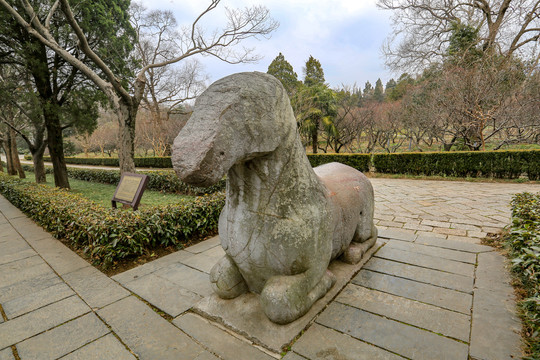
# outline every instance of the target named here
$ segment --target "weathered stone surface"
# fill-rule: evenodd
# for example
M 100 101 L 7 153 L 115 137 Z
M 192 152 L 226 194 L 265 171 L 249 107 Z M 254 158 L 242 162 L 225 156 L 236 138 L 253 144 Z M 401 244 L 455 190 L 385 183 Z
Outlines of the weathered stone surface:
M 199 270 L 208 274 L 211 270 L 214 265 L 223 257 L 225 253 L 221 247 L 214 247 L 210 249 L 200 253 L 194 255 L 186 259 L 181 261 L 184 264 L 195 269 Z
M 364 269 L 408 279 L 424 283 L 469 293 L 472 294 L 473 288 L 474 278 L 466 276 L 444 272 L 437 270 L 416 266 L 374 257 L 362 268 Z
M 241 340 L 233 336 L 212 324 L 207 320 L 199 316 L 192 313 L 187 313 L 175 319 L 173 323 L 212 352 L 227 360 L 249 360 L 253 359 L 262 360 L 273 360 L 274 358 L 254 347 L 249 343 Z
M 211 278 L 215 283 L 229 284 L 243 278 L 247 286 L 234 287 L 233 294 L 222 289 L 217 291 L 221 297 L 228 298 L 239 295 L 238 288 L 261 294 L 262 309 L 272 321 L 283 324 L 291 322 L 306 313 L 315 301 L 324 295 L 333 284 L 334 277 L 326 271 L 330 261 L 346 251 L 351 241 L 375 243 L 376 230 L 373 224 L 374 203 L 371 183 L 364 175 L 351 167 L 337 163 L 328 164 L 312 169 L 298 135 L 296 121 L 286 91 L 275 77 L 263 73 L 239 73 L 218 80 L 197 98 L 193 114 L 174 142 L 172 161 L 178 176 L 184 181 L 193 185 L 206 186 L 215 183 L 227 173 L 227 200 L 219 221 L 220 242 L 231 261 L 221 261 L 212 269 Z M 184 263 L 205 271 L 204 267 L 192 262 L 205 259 L 199 254 Z M 345 257 L 356 262 L 360 260 L 362 253 L 357 251 Z
M 326 327 L 314 323 L 293 346 L 291 350 L 305 357 L 296 356 L 296 360 L 305 358 L 313 360 L 340 359 L 359 359 L 382 360 L 397 360 L 403 358 L 382 349 L 357 340 L 348 335 Z M 283 359 L 295 359 L 295 356 L 292 355 Z
M 469 342 L 470 325 L 470 317 L 466 315 L 427 304 L 386 293 L 350 284 L 337 296 L 336 301 L 351 306 L 395 320 L 421 328 L 466 342 Z
M 98 270 L 93 267 L 85 267 L 67 274 L 63 276 L 64 279 L 88 305 L 95 309 L 103 307 L 111 303 L 130 295 L 130 293 L 116 283 Z
M 447 309 L 457 311 L 469 315 L 472 303 L 472 296 L 468 294 L 413 281 L 401 278 L 373 272 L 368 270 L 361 270 L 359 274 L 353 279 L 353 283 L 365 287 L 385 292 L 437 306 Z
M 391 248 L 412 252 L 420 254 L 432 256 L 455 261 L 463 262 L 475 265 L 476 263 L 476 254 L 467 252 L 441 248 L 419 244 L 413 243 L 408 243 L 400 241 L 389 241 L 386 247 Z
M 149 307 L 139 300 L 132 296 L 130 296 L 108 306 L 98 311 L 98 314 L 139 358 L 144 359 L 153 359 L 190 360 L 195 358 L 206 351 L 177 328 L 166 320 L 161 317 Z
M 438 247 L 463 251 L 474 253 L 487 252 L 493 251 L 494 249 L 488 246 L 470 243 L 449 240 L 432 236 L 419 236 L 415 242 L 421 244 Z
M 0 288 L 8 287 L 17 283 L 32 279 L 32 278 L 49 273 L 52 273 L 52 269 L 38 256 L 32 256 L 32 257 L 1 265 L 0 270 L 2 277 L 0 277 Z
M 244 294 L 232 300 L 221 299 L 215 294 L 200 301 L 192 310 L 208 318 L 216 321 L 228 328 L 262 346 L 275 352 L 281 352 L 283 346 L 288 345 L 339 292 L 350 280 L 363 265 L 384 242 L 378 241 L 366 254 L 360 263 L 353 265 L 347 264 L 336 260 L 331 263 L 329 269 L 336 277 L 336 283 L 325 296 L 314 304 L 307 314 L 293 322 L 285 325 L 279 325 L 272 322 L 262 312 L 258 296 L 252 293 Z
M 185 248 L 185 251 L 196 254 L 206 251 L 214 247 L 219 246 L 220 246 L 220 241 L 219 236 L 216 236 L 209 239 L 201 242 L 191 246 Z
M 158 276 L 199 295 L 202 297 L 212 294 L 208 274 L 178 263 L 155 272 L 154 275 Z
M 0 324 L 0 349 L 12 345 L 42 332 L 86 313 L 90 311 L 87 305 L 82 302 L 78 297 L 73 296 L 34 311 L 9 321 Z
M 88 343 L 109 333 L 109 331 L 102 321 L 98 319 L 95 314 L 91 313 L 66 323 L 49 331 L 43 333 L 17 344 L 18 353 L 21 359 L 34 359 L 51 360 L 56 359 L 71 352 Z
M 10 220 L 12 226 L 16 228 L 17 230 L 25 240 L 29 241 L 46 238 L 48 237 L 51 238 L 51 235 L 44 230 L 34 222 L 23 214 L 23 216 L 18 217 L 14 219 Z
M 284 360 L 306 360 L 306 358 L 297 354 L 292 351 L 290 351 L 281 359 Z
M 423 330 L 391 320 L 348 306 L 338 303 L 333 303 L 317 318 L 317 323 L 330 327 L 353 337 L 375 345 L 379 347 L 412 359 L 453 359 L 466 360 L 468 355 L 468 346 L 463 343 Z
M 13 355 L 12 349 L 9 347 L 3 350 L 0 350 L 0 360 L 15 360 L 15 358 Z
M 394 239 L 411 242 L 415 240 L 417 236 L 416 235 L 413 231 L 402 230 L 394 229 L 381 229 L 379 232 L 378 236 L 384 238 L 390 239 Z
M 36 255 L 35 251 L 31 249 L 27 249 L 8 254 L 7 254 L 0 256 L 0 265 L 5 264 L 24 259 L 31 257 Z
M 91 267 L 91 265 L 56 239 L 55 239 L 50 236 L 41 239 L 29 242 L 40 255 L 59 275 L 63 275 L 75 271 L 84 267 Z
M 2 302 L 3 309 L 9 320 L 19 316 L 27 313 L 44 306 L 58 301 L 74 295 L 74 293 L 65 283 L 58 283 L 54 285 L 39 291 L 33 292 L 6 302 Z
M 166 279 L 159 277 L 152 273 L 139 278 L 124 285 L 130 290 L 167 314 L 174 317 L 186 311 L 203 298 L 201 296 Z
M 420 266 L 437 270 L 473 277 L 474 275 L 474 266 L 475 265 L 441 258 L 433 256 L 410 252 L 384 246 L 375 256 L 380 258 L 407 263 L 413 265 Z
M 71 353 L 62 358 L 62 360 L 102 360 L 106 359 L 123 360 L 133 360 L 136 358 L 111 334 L 109 334 L 99 339 L 98 339 Z
M 51 271 L 49 271 L 44 274 L 9 285 L 8 286 L 0 287 L 0 303 L 8 302 L 10 300 L 40 291 L 54 285 L 62 282 L 62 280 Z

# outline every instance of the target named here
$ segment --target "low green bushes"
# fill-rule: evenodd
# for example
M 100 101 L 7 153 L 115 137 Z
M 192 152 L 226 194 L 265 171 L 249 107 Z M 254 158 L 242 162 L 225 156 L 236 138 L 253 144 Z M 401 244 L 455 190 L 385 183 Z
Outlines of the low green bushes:
M 203 236 L 216 231 L 220 213 L 225 201 L 225 195 L 221 193 L 198 197 L 191 201 L 185 200 L 178 204 L 151 208 L 136 211 L 105 208 L 70 191 L 29 183 L 24 183 L 14 178 L 0 173 L 0 192 L 12 203 L 56 237 L 65 239 L 75 247 L 83 249 L 97 263 L 106 266 L 116 260 L 140 254 L 155 247 L 175 245 L 180 248 L 195 236 Z
M 526 173 L 530 180 L 537 180 L 540 175 L 540 151 L 533 150 L 531 151 L 500 151 L 478 152 L 449 152 L 413 153 L 373 154 L 373 164 L 376 172 L 394 174 L 408 174 L 412 175 L 470 177 L 517 178 Z
M 147 175 L 150 178 L 146 189 L 171 193 L 177 193 L 189 195 L 198 195 L 209 194 L 225 190 L 226 182 L 224 179 L 209 187 L 194 187 L 179 180 L 174 171 L 170 170 L 160 170 L 158 171 L 139 171 L 138 173 Z M 81 180 L 117 185 L 120 179 L 120 172 L 117 170 L 91 169 L 68 167 L 68 177 Z M 23 165 L 24 171 L 33 171 L 33 166 L 29 165 Z M 47 166 L 46 173 L 52 173 L 53 167 Z
M 119 159 L 110 157 L 108 158 L 91 158 L 69 157 L 64 157 L 67 164 L 87 165 L 98 166 L 110 166 L 119 167 Z M 170 157 L 134 157 L 135 167 L 160 168 L 172 168 L 172 163 Z M 49 162 L 51 161 L 50 157 L 44 157 L 44 161 Z
M 505 240 L 505 244 L 508 249 L 512 264 L 512 270 L 520 279 L 526 291 L 526 298 L 519 303 L 521 308 L 527 335 L 526 339 L 531 353 L 530 359 L 540 359 L 540 353 L 540 194 L 523 193 L 515 195 L 511 203 L 512 209 L 512 222 L 509 234 Z
M 313 168 L 314 167 L 328 163 L 334 162 L 338 162 L 352 167 L 360 171 L 364 172 L 368 172 L 370 168 L 371 160 L 371 154 L 308 154 L 308 158 Z

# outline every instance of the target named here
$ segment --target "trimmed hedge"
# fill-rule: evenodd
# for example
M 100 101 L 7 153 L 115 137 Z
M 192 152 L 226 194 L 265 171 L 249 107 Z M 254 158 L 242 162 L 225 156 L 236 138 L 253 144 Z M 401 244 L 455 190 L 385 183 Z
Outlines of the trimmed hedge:
M 174 171 L 170 170 L 161 170 L 157 171 L 139 171 L 138 173 L 147 175 L 149 179 L 147 189 L 152 190 L 170 193 L 176 193 L 190 195 L 201 195 L 214 193 L 225 190 L 226 184 L 226 180 L 222 179 L 217 183 L 209 187 L 194 187 L 179 180 Z M 67 170 L 68 177 L 80 180 L 117 185 L 120 180 L 120 172 L 117 170 L 93 169 L 89 169 L 69 167 Z M 23 165 L 24 171 L 33 171 L 33 165 Z M 52 175 L 53 168 L 46 165 L 46 172 Z
M 313 168 L 314 167 L 328 163 L 334 162 L 338 162 L 352 167 L 360 171 L 364 172 L 368 172 L 370 168 L 371 160 L 371 154 L 308 154 L 308 158 Z
M 111 158 L 91 158 L 69 157 L 64 157 L 67 164 L 85 165 L 100 166 L 104 166 L 119 167 L 119 159 L 110 157 Z M 170 157 L 135 157 L 134 162 L 136 167 L 159 168 L 172 168 L 172 163 Z M 44 157 L 44 161 L 49 162 L 51 161 L 51 157 Z
M 484 177 L 507 178 L 517 178 L 526 173 L 530 180 L 537 180 L 540 175 L 540 151 L 536 150 L 528 151 L 453 152 L 373 154 L 373 163 L 376 172 L 384 173 L 397 174 L 452 176 L 459 177 Z
M 105 208 L 73 192 L 31 183 L 24 183 L 14 178 L 0 173 L 0 191 L 9 201 L 42 226 L 56 237 L 65 239 L 77 248 L 84 249 L 96 263 L 107 266 L 116 260 L 140 254 L 155 247 L 175 245 L 181 249 L 193 236 L 202 236 L 217 231 L 218 219 L 225 202 L 225 195 L 221 193 L 198 197 L 193 200 L 184 200 L 177 204 L 132 211 Z

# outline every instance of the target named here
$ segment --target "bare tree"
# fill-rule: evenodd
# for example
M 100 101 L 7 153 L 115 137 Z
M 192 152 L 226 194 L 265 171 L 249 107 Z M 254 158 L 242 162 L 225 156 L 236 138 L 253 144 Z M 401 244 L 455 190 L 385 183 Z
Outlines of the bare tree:
M 499 54 L 510 60 L 515 54 L 538 65 L 540 50 L 538 46 L 540 35 L 540 0 L 377 0 L 380 8 L 393 11 L 393 24 L 394 32 L 383 48 L 388 66 L 395 70 L 408 69 L 416 72 L 427 67 L 434 62 L 441 62 L 444 57 L 448 55 L 448 47 L 455 24 L 467 24 L 478 30 L 478 40 L 473 46 L 479 46 L 484 52 Z
M 119 79 L 112 69 L 94 52 L 75 17 L 68 0 L 56 0 L 50 7 L 35 9 L 28 0 L 21 0 L 20 7 L 15 6 L 13 1 L 0 0 L 0 5 L 31 35 L 54 51 L 91 80 L 107 97 L 117 117 L 119 125 L 119 152 L 120 168 L 122 172 L 135 171 L 134 159 L 134 146 L 136 115 L 145 92 L 148 71 L 182 61 L 197 54 L 213 56 L 230 63 L 240 63 L 258 60 L 252 49 L 237 49 L 236 45 L 248 38 L 268 35 L 278 27 L 278 23 L 271 18 L 267 9 L 261 6 L 256 6 L 240 10 L 226 9 L 228 24 L 224 29 L 207 33 L 200 23 L 201 19 L 217 7 L 221 0 L 211 0 L 207 8 L 201 12 L 189 27 L 184 27 L 176 44 L 180 50 L 178 55 L 156 63 L 150 63 L 139 70 L 130 91 L 123 86 L 122 81 L 127 79 Z M 54 13 L 60 9 L 74 36 L 78 39 L 80 51 L 84 52 L 99 70 L 93 70 L 82 62 L 61 46 L 49 29 L 49 22 Z

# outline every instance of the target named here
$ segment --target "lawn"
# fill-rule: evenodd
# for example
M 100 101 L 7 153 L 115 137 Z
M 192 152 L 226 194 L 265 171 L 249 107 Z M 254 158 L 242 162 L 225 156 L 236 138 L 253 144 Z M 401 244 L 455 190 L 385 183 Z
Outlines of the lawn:
M 73 179 L 70 178 L 69 180 L 72 191 L 81 195 L 105 207 L 111 207 L 111 200 L 116 188 L 115 185 L 104 184 Z M 164 193 L 155 191 L 146 190 L 143 195 L 139 208 L 163 205 L 179 203 L 182 199 L 191 198 L 190 196 Z M 24 181 L 31 182 L 35 181 L 34 173 L 26 172 L 27 177 Z M 53 176 L 49 174 L 47 177 L 47 181 L 46 185 L 53 187 L 54 185 L 54 180 Z

